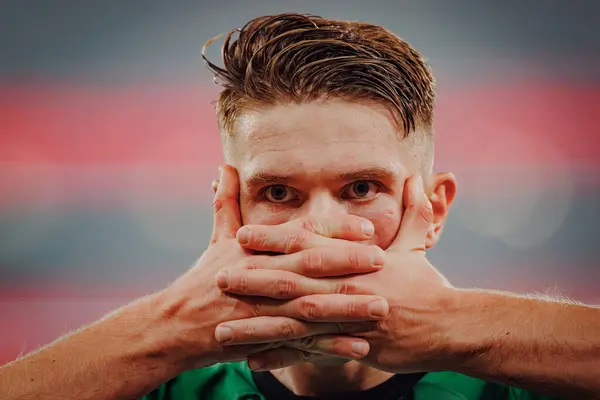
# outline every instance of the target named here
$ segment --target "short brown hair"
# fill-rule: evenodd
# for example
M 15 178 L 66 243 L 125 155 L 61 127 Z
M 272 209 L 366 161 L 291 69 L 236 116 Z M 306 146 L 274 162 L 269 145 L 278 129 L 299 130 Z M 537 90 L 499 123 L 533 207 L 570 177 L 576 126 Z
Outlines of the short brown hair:
M 388 106 L 406 136 L 421 126 L 431 133 L 435 95 L 435 81 L 430 69 L 421 55 L 406 42 L 384 28 L 369 23 L 332 20 L 316 16 L 296 14 L 283 14 L 256 18 L 247 23 L 243 28 L 232 31 L 226 37 L 222 49 L 223 67 L 219 67 L 206 58 L 205 49 L 214 39 L 206 43 L 202 55 L 209 68 L 215 75 L 215 81 L 224 87 L 217 100 L 217 112 L 221 129 L 231 133 L 237 117 L 246 104 L 270 105 L 281 102 L 303 102 L 323 98 L 339 98 L 374 101 Z

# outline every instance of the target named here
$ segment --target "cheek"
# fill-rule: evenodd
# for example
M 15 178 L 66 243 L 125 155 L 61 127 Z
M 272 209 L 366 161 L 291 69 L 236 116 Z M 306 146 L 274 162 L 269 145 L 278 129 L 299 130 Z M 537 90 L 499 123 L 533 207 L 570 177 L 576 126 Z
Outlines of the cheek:
M 389 247 L 395 238 L 400 225 L 402 204 L 396 199 L 390 196 L 382 197 L 375 202 L 366 207 L 355 208 L 351 207 L 348 209 L 348 213 L 368 219 L 374 224 L 375 230 L 375 236 L 368 243 L 377 245 L 385 250 Z M 277 209 L 265 203 L 258 203 L 242 198 L 240 200 L 240 206 L 242 221 L 243 225 L 252 224 L 275 225 L 284 223 L 301 217 L 297 210 L 283 209 Z
M 401 205 L 395 199 L 388 199 L 388 201 L 383 202 L 379 201 L 379 203 L 364 209 L 354 214 L 368 219 L 374 224 L 375 230 L 375 235 L 368 243 L 377 245 L 385 250 L 391 245 L 397 234 L 400 225 L 401 217 Z
M 242 222 L 243 225 L 253 224 L 260 225 L 276 225 L 284 223 L 294 218 L 294 215 L 287 210 L 275 210 L 267 204 L 263 203 L 255 203 L 250 201 L 246 201 L 242 198 L 240 202 L 240 207 Z

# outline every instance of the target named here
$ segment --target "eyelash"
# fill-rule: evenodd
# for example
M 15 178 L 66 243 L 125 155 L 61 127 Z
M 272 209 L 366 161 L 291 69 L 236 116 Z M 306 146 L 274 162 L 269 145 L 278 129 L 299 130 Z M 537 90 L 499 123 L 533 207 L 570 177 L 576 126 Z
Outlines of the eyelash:
M 365 183 L 370 185 L 374 185 L 377 191 L 376 195 L 381 190 L 383 186 L 380 182 L 369 180 L 358 180 L 360 181 L 355 181 L 347 185 L 343 188 L 342 193 L 346 192 L 346 191 L 351 189 L 352 185 L 354 185 L 360 183 Z M 350 197 L 349 199 L 351 200 L 358 201 L 367 201 L 373 198 L 374 197 L 364 198 L 354 198 Z M 368 188 L 371 189 L 371 187 Z
M 277 185 L 273 185 L 263 188 L 260 192 L 260 194 L 261 198 L 262 198 L 270 203 L 275 204 L 283 204 L 294 200 L 282 201 L 272 201 L 268 199 L 268 194 L 270 189 L 272 189 L 276 187 L 282 187 L 286 189 L 287 191 L 291 191 L 296 192 L 291 188 L 290 187 L 283 185 L 279 184 Z
M 284 204 L 290 201 L 297 200 L 298 195 L 294 200 L 280 201 L 272 201 L 267 198 L 269 190 L 275 187 L 283 187 L 287 189 L 285 190 L 296 192 L 293 188 L 283 185 L 272 185 L 262 189 L 259 194 L 265 200 L 273 204 Z M 360 181 L 355 181 L 343 187 L 341 192 L 342 194 L 351 189 L 352 185 L 360 183 L 366 183 L 370 185 L 375 185 L 377 191 L 376 195 L 384 187 L 383 184 L 377 181 L 369 180 L 358 180 Z M 355 198 L 347 196 L 342 196 L 342 198 L 360 202 L 361 201 L 368 201 L 374 197 L 364 198 Z

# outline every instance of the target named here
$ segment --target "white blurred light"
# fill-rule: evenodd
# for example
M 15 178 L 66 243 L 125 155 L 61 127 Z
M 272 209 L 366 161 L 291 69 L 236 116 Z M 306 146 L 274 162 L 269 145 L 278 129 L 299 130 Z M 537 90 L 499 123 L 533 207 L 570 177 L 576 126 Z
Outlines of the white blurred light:
M 543 189 L 538 191 L 538 195 L 534 209 L 528 216 L 528 218 L 523 220 L 519 226 L 511 232 L 507 232 L 501 236 L 502 241 L 508 245 L 515 248 L 522 248 L 533 247 L 541 244 L 552 237 L 560 228 L 568 216 L 574 195 L 574 191 L 573 178 L 570 171 L 566 167 L 566 163 L 562 163 L 565 167 L 554 171 L 551 184 Z
M 525 134 L 520 135 L 491 132 L 486 146 L 479 149 L 474 170 L 465 173 L 469 175 L 467 193 L 460 211 L 462 221 L 466 227 L 479 235 L 498 238 L 511 247 L 524 248 L 539 245 L 554 235 L 564 221 L 569 211 L 574 191 L 571 172 L 567 167 L 567 163 L 557 147 L 548 140 L 537 140 Z

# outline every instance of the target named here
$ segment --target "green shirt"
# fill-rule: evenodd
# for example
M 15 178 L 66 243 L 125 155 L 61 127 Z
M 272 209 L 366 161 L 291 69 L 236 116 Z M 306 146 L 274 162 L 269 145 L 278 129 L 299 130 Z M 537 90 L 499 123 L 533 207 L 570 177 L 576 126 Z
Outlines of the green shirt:
M 144 400 L 260 400 L 311 399 L 310 397 L 295 396 L 285 388 L 268 373 L 253 373 L 245 362 L 218 364 L 210 367 L 189 371 L 164 384 L 144 398 Z M 412 381 L 405 376 L 399 375 L 370 390 L 356 394 L 343 395 L 344 399 L 375 399 L 450 400 L 555 400 L 556 398 L 536 394 L 526 391 L 480 380 L 452 372 L 440 372 L 421 375 L 412 375 Z M 386 386 L 385 391 L 380 390 Z

